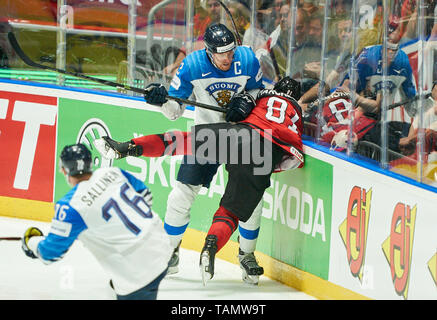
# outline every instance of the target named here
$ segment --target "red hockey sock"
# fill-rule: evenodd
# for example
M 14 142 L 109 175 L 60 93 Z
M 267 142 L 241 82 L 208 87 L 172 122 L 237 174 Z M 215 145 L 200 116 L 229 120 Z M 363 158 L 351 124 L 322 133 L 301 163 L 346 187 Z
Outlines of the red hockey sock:
M 214 215 L 212 224 L 208 232 L 208 235 L 216 235 L 218 239 L 217 244 L 218 251 L 226 244 L 233 233 L 237 229 L 239 219 L 233 214 L 222 206 L 221 205 Z
M 142 155 L 146 157 L 160 157 L 164 155 L 191 155 L 191 134 L 187 132 L 175 131 L 166 133 L 162 134 L 157 134 L 142 136 L 131 140 L 134 144 L 142 146 L 143 151 Z

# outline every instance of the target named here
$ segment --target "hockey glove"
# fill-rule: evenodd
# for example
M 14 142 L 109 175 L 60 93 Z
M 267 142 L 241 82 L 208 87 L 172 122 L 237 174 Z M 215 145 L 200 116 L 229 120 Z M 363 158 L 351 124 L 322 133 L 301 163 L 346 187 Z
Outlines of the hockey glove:
M 37 228 L 35 227 L 31 227 L 26 230 L 22 239 L 22 248 L 25 254 L 29 257 L 34 259 L 37 258 L 37 257 L 33 251 L 28 247 L 28 242 L 31 237 L 38 236 L 43 236 L 43 232 Z
M 227 122 L 238 122 L 244 120 L 251 112 L 255 106 L 255 100 L 250 94 L 246 93 L 240 94 L 235 94 L 227 106 L 228 109 L 225 118 Z
M 124 158 L 128 156 L 132 156 L 137 157 L 141 156 L 143 152 L 142 146 L 136 145 L 130 141 L 124 142 L 118 142 L 112 139 L 107 136 L 103 136 L 103 137 L 94 141 L 94 144 L 96 148 L 103 157 L 110 160 L 115 159 L 119 159 Z
M 164 85 L 156 83 L 153 83 L 148 85 L 145 89 L 144 97 L 147 102 L 148 103 L 154 105 L 161 106 L 167 101 L 166 96 L 167 98 L 168 93 Z

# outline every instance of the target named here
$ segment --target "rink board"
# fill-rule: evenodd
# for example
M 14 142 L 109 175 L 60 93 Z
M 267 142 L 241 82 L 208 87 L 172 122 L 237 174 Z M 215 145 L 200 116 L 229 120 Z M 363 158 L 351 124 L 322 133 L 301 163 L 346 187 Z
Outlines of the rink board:
M 267 275 L 321 299 L 437 299 L 436 264 L 437 233 L 433 232 L 437 223 L 437 193 L 433 190 L 361 165 L 347 161 L 312 144 L 305 143 L 306 166 L 302 169 L 272 175 L 270 188 L 265 192 L 262 223 L 257 248 L 257 255 Z M 1 156 L 0 215 L 46 221 L 51 221 L 53 205 L 69 188 L 58 169 L 58 157 L 63 145 L 79 142 L 87 144 L 91 149 L 95 166 L 118 166 L 134 174 L 152 189 L 154 196 L 154 209 L 163 219 L 168 195 L 175 182 L 180 157 L 142 158 L 128 158 L 111 162 L 101 158 L 92 145 L 93 139 L 107 134 L 118 140 L 127 140 L 137 136 L 175 130 L 187 131 L 192 124 L 193 111 L 186 110 L 184 118 L 171 122 L 165 118 L 157 107 L 147 105 L 142 98 L 78 90 L 68 90 L 52 86 L 10 81 L 0 82 L 0 141 L 4 151 Z M 221 166 L 209 189 L 203 188 L 192 209 L 192 219 L 182 245 L 187 248 L 199 250 L 225 187 L 227 175 Z M 232 239 L 218 255 L 236 264 L 237 240 L 235 233 Z

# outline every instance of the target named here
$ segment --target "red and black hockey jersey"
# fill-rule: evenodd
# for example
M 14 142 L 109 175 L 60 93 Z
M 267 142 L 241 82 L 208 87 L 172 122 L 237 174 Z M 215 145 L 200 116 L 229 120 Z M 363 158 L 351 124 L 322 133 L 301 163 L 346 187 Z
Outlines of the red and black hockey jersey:
M 273 90 L 265 89 L 259 92 L 256 102 L 256 106 L 251 113 L 242 123 L 246 123 L 259 132 L 264 138 L 268 139 L 282 148 L 292 155 L 301 162 L 301 167 L 303 164 L 302 140 L 301 138 L 303 130 L 302 113 L 301 109 L 296 100 L 284 94 L 279 93 Z
M 350 121 L 349 115 L 352 105 L 349 95 L 343 92 L 334 92 L 326 98 L 322 110 L 322 117 L 323 121 L 321 124 L 321 140 L 327 143 L 330 143 L 335 134 L 343 130 L 348 130 Z M 361 109 L 354 109 L 354 119 L 352 127 L 354 133 L 359 140 L 371 129 L 376 125 L 377 121 L 376 119 L 366 116 Z M 315 115 L 314 114 L 310 121 L 317 124 Z

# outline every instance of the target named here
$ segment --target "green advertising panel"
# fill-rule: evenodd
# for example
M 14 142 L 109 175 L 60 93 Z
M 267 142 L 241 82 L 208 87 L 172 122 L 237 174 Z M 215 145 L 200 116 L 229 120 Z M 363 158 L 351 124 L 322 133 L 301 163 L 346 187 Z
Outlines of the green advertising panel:
M 59 103 L 59 119 L 57 143 L 57 162 L 63 146 L 79 142 L 86 144 L 92 151 L 95 168 L 102 166 L 117 166 L 133 174 L 148 185 L 153 193 L 153 210 L 163 218 L 165 214 L 168 195 L 176 180 L 177 173 L 182 157 L 139 158 L 129 157 L 119 160 L 109 161 L 101 157 L 93 145 L 94 140 L 104 135 L 108 135 L 118 141 L 126 141 L 138 136 L 165 132 L 171 130 L 178 130 L 187 131 L 194 122 L 190 119 L 182 118 L 172 122 L 159 112 L 128 108 L 101 103 L 82 101 L 60 98 Z M 193 206 L 191 221 L 189 227 L 202 231 L 208 231 L 213 215 L 217 209 L 226 184 L 226 172 L 222 165 L 208 190 L 202 189 Z M 61 173 L 57 172 L 55 180 L 55 201 L 59 200 L 69 189 L 64 177 Z M 127 105 L 130 100 L 126 100 Z
M 325 279 L 328 277 L 332 196 L 332 166 L 307 155 L 305 168 L 272 174 L 271 187 L 265 192 L 262 223 L 257 246 L 257 250 L 286 263 Z M 162 157 L 158 158 L 132 157 L 111 161 L 102 158 L 94 148 L 93 141 L 106 134 L 118 141 L 126 141 L 138 136 L 165 132 L 171 130 L 187 131 L 194 122 L 190 119 L 182 118 L 171 122 L 159 112 L 122 107 L 108 104 L 60 98 L 59 105 L 57 148 L 57 159 L 64 145 L 81 142 L 89 146 L 92 151 L 95 168 L 102 166 L 117 166 L 133 174 L 148 185 L 154 194 L 153 209 L 164 220 L 168 196 L 174 184 L 182 157 Z M 217 209 L 227 181 L 227 173 L 221 165 L 208 190 L 203 187 L 192 208 L 189 228 L 206 232 L 210 227 L 213 215 Z M 70 189 L 61 173 L 57 172 L 55 180 L 55 202 Z M 230 238 L 237 241 L 238 231 Z
M 306 155 L 304 168 L 273 174 L 270 188 L 266 190 L 264 197 L 264 205 L 261 229 L 256 249 L 274 258 L 305 271 L 309 272 L 324 279 L 328 279 L 332 197 L 332 180 L 333 172 L 332 165 L 328 164 L 310 156 Z

